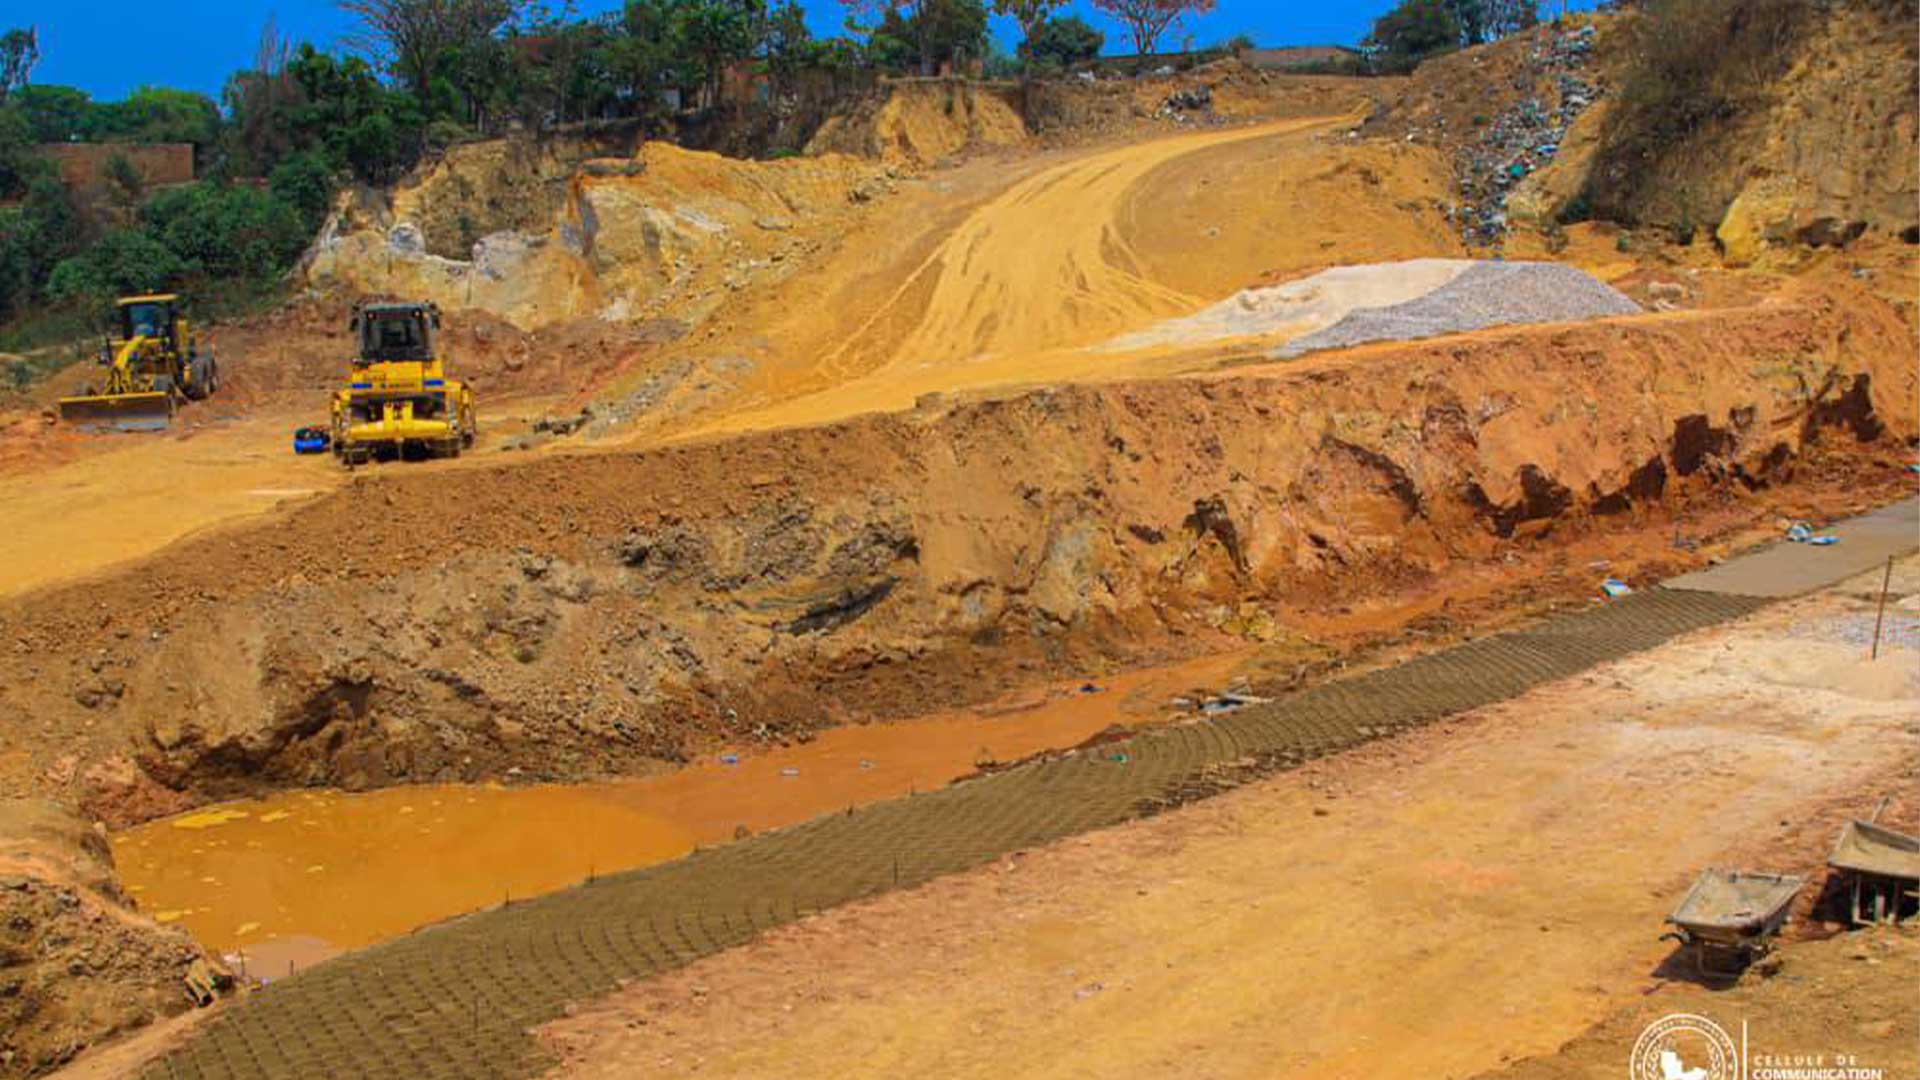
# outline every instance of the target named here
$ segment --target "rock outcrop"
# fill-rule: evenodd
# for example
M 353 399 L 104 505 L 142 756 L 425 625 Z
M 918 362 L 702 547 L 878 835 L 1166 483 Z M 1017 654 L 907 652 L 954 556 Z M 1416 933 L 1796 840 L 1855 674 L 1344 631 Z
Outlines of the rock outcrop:
M 673 304 L 682 314 L 739 287 L 746 275 L 778 273 L 799 226 L 845 214 L 856 193 L 885 178 L 886 166 L 839 155 L 750 162 L 649 141 L 631 156 L 574 158 L 560 150 L 516 150 L 512 139 L 456 147 L 387 199 L 366 191 L 344 199 L 304 259 L 301 272 L 315 290 L 353 295 L 396 295 L 434 301 L 450 309 L 484 309 L 525 330 L 584 317 L 637 320 Z M 595 146 L 573 146 L 575 153 L 595 152 Z

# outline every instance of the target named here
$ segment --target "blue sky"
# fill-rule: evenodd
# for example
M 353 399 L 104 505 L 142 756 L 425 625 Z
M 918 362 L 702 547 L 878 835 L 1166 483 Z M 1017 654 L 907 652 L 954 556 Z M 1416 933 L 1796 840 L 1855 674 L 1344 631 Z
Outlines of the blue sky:
M 0 28 L 31 24 L 39 28 L 42 58 L 32 77 L 34 82 L 74 85 L 102 100 L 116 99 L 142 84 L 171 85 L 217 95 L 228 74 L 251 63 L 262 28 L 271 15 L 283 37 L 331 45 L 351 27 L 351 19 L 330 2 L 293 2 L 270 5 L 236 0 L 174 0 L 165 4 L 144 0 L 8 0 Z M 1219 42 L 1244 31 L 1263 45 L 1288 44 L 1355 43 L 1392 0 L 1322 0 L 1316 3 L 1283 3 L 1278 0 L 1218 0 L 1217 10 L 1186 25 L 1197 46 Z M 845 9 L 830 0 L 803 1 L 816 34 L 839 33 Z M 1128 51 L 1123 28 L 1096 15 L 1084 0 L 1076 0 L 1069 7 L 1106 32 L 1110 51 Z M 1008 45 L 1017 40 L 1017 31 L 1008 20 L 994 19 L 995 33 Z M 583 0 L 582 11 L 604 11 L 619 7 L 617 0 Z M 1161 47 L 1179 47 L 1180 31 Z

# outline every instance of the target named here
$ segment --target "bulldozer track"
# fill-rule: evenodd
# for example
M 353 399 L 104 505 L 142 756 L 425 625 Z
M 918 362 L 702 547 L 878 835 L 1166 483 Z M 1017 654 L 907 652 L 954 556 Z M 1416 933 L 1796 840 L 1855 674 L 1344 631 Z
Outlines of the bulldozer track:
M 527 1030 L 560 1015 L 567 1002 L 605 994 L 627 980 L 659 973 L 736 945 L 809 913 L 980 865 L 1007 853 L 1139 817 L 1359 743 L 1519 695 L 1537 686 L 1750 613 L 1771 600 L 1703 591 L 1653 588 L 1599 607 L 1467 643 L 1198 723 L 1152 730 L 1084 752 L 1054 756 L 940 790 L 840 814 L 458 919 L 328 962 L 279 981 L 210 1022 L 202 1035 L 146 1070 L 155 1078 L 354 1077 L 527 1077 L 551 1063 Z

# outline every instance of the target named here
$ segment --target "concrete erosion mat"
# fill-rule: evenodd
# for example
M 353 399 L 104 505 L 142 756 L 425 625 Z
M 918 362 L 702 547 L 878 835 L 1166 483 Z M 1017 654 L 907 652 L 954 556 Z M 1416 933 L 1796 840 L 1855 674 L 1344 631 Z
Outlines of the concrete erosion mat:
M 1920 541 L 1920 498 L 1911 498 L 1843 522 L 1824 532 L 1839 538 L 1837 543 L 1824 547 L 1787 543 L 1775 544 L 1754 554 L 1669 580 L 1668 586 L 1772 598 L 1796 595 L 1883 564 L 1889 557 L 1907 553 Z
M 658 973 L 735 945 L 802 915 L 981 864 L 1003 854 L 1158 811 L 1360 742 L 1518 695 L 1533 687 L 1751 612 L 1770 601 L 1757 597 L 1656 587 L 1602 606 L 1468 643 L 1197 724 L 1160 729 L 1073 754 L 1057 756 L 933 792 L 834 816 L 452 921 L 321 965 L 283 980 L 210 1022 L 202 1035 L 146 1072 L 150 1077 L 502 1077 L 535 1074 L 546 1062 L 527 1029 L 560 1015 L 565 1003 L 604 994 L 626 980 Z

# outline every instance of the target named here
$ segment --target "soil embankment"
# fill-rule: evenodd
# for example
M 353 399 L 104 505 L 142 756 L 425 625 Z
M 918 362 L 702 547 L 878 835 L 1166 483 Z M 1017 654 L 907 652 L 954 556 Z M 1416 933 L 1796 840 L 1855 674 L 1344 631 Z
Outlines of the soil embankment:
M 1903 329 L 1888 309 L 1805 294 L 1796 303 L 1492 332 L 1416 345 L 1382 345 L 1203 377 L 1059 389 L 648 451 L 545 458 L 510 467 L 380 472 L 271 519 L 174 545 L 165 558 L 1 605 L 0 709 L 17 718 L 5 759 L 10 784 L 68 799 L 115 823 L 282 785 L 581 778 L 679 760 L 706 744 L 774 740 L 830 724 L 976 701 L 1013 682 L 1214 649 L 1245 634 L 1281 637 L 1355 605 L 1391 609 L 1477 581 L 1535 584 L 1582 534 L 1658 536 L 1656 561 L 1675 568 L 1697 557 L 1670 546 L 1676 514 L 1725 507 L 1747 521 L 1778 499 L 1836 491 L 1861 501 L 1898 490 L 1916 389 Z
M 106 837 L 58 806 L 36 800 L 0 799 L 0 1078 L 35 1076 L 57 1067 L 94 1042 L 187 1010 L 190 1004 L 186 977 L 195 967 L 207 979 L 215 976 L 198 945 L 181 930 L 166 928 L 137 913 L 115 874 L 114 861 Z

